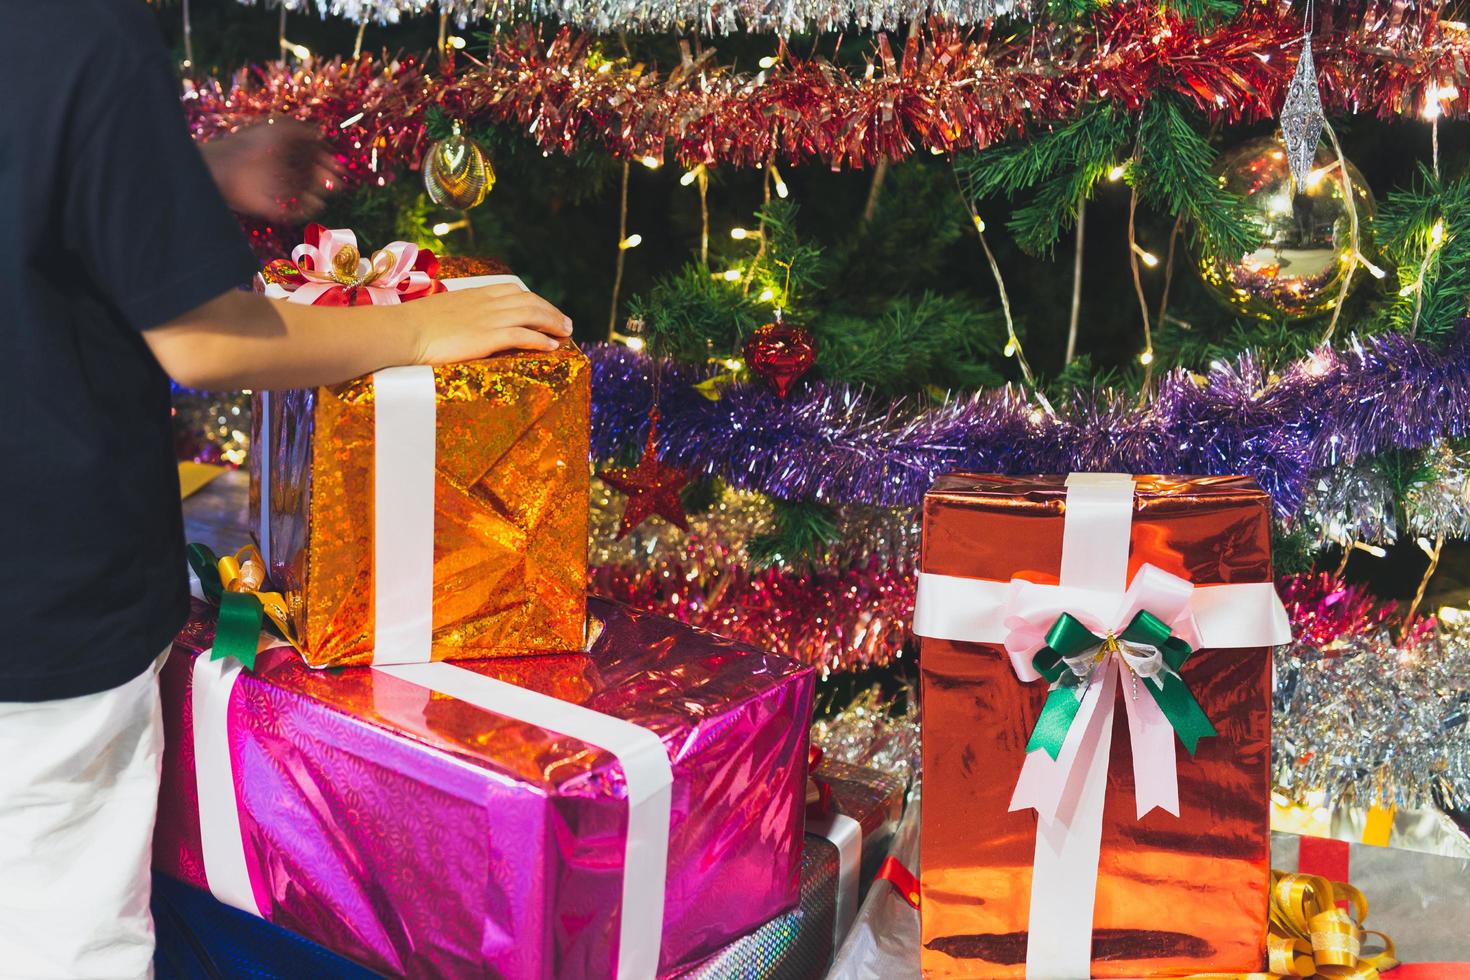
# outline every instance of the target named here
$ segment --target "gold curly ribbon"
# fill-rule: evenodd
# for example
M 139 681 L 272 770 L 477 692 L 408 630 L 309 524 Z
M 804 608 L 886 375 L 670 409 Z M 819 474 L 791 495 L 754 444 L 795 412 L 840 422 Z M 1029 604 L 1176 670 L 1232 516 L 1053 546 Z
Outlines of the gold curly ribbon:
M 221 585 L 226 592 L 251 593 L 259 600 L 264 614 L 278 627 L 281 637 L 298 650 L 302 650 L 291 630 L 289 622 L 289 609 L 286 599 L 278 592 L 261 591 L 266 581 L 266 564 L 255 545 L 246 545 L 234 554 L 220 557 L 217 564 Z
M 1338 980 L 1377 980 L 1381 973 L 1398 965 L 1394 944 L 1386 934 L 1361 929 L 1368 912 L 1368 903 L 1361 891 L 1349 884 L 1333 882 L 1320 876 L 1271 871 L 1270 930 L 1267 938 L 1268 972 L 1247 974 L 1203 974 L 1198 977 L 1230 977 L 1239 980 L 1279 980 L 1285 978 L 1330 978 Z M 1364 957 L 1362 950 L 1363 937 L 1378 936 L 1384 950 Z M 1350 912 L 1337 907 L 1339 900 L 1348 903 Z

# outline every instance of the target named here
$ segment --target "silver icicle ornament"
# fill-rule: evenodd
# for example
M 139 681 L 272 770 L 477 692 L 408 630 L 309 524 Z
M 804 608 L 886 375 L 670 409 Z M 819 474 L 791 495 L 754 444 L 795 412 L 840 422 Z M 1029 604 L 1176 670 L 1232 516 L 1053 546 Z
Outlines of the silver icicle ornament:
M 1303 47 L 1283 105 L 1280 121 L 1288 164 L 1297 188 L 1305 187 L 1314 165 L 1314 160 L 1325 123 L 1325 115 L 1311 48 L 1311 39 L 1309 34 L 1303 38 Z

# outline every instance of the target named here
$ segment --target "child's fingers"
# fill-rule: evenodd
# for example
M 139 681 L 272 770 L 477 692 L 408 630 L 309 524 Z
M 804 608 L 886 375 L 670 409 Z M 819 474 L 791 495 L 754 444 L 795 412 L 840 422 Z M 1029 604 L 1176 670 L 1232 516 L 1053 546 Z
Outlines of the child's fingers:
M 494 346 L 486 353 L 493 353 L 497 351 L 517 349 L 536 350 L 556 350 L 561 344 L 556 338 L 526 327 L 502 327 L 492 332 Z
M 571 321 L 559 309 L 535 294 L 520 291 L 517 295 L 498 298 L 491 303 L 489 311 L 494 318 L 508 325 L 512 324 L 532 327 L 547 333 L 563 336 L 569 335 L 571 331 Z

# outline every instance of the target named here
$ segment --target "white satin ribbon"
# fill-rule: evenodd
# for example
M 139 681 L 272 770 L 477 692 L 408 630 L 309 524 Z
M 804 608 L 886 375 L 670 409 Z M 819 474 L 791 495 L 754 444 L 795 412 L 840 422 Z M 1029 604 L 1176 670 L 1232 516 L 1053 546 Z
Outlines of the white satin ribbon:
M 834 812 L 825 817 L 817 819 L 808 818 L 805 831 L 824 837 L 836 847 L 838 852 L 838 875 L 834 919 L 834 951 L 840 946 L 857 915 L 860 884 L 863 833 L 861 823 L 852 817 L 844 814 Z
M 480 709 L 579 740 L 614 755 L 623 771 L 629 811 L 624 849 L 616 976 L 622 980 L 652 980 L 657 974 L 662 936 L 673 777 L 667 751 L 656 733 L 632 723 L 481 675 L 448 662 L 375 667 L 371 669 L 431 692 L 451 696 Z M 235 660 L 210 661 L 208 652 L 195 658 L 192 676 L 193 729 L 204 871 L 211 893 L 222 902 L 261 917 L 263 913 L 255 902 L 241 830 L 229 738 L 228 702 L 242 672 Z
M 212 661 L 212 649 L 195 656 L 191 671 L 192 728 L 196 761 L 195 776 L 199 810 L 200 838 L 207 886 L 216 899 L 229 906 L 264 917 L 255 899 L 246 861 L 229 744 L 229 702 L 243 667 L 231 657 Z
M 433 368 L 424 366 L 386 368 L 374 374 L 374 616 L 375 627 L 373 664 L 424 663 L 431 659 L 432 635 L 436 406 Z M 272 567 L 270 524 L 270 462 L 274 455 L 269 415 L 270 393 L 262 391 L 257 404 L 263 413 L 259 429 L 263 450 L 259 455 L 259 542 L 268 567 Z M 513 274 L 445 279 L 445 288 L 452 291 L 508 283 L 526 291 L 524 283 Z M 267 282 L 264 296 L 300 303 L 310 302 L 304 286 L 293 291 Z M 323 231 L 324 248 L 340 248 L 342 243 L 332 237 L 343 232 Z M 314 246 L 300 245 L 292 257 L 299 260 Z
M 251 454 L 257 481 L 257 545 L 269 576 L 271 572 L 271 498 L 270 461 L 273 450 L 271 420 L 271 393 L 267 390 L 256 391 L 254 410 L 258 414 L 255 452 Z
M 1055 618 L 1067 611 L 1098 635 L 1119 634 L 1139 611 L 1147 609 L 1195 649 L 1272 646 L 1290 641 L 1290 623 L 1271 582 L 1200 586 L 1146 564 L 1127 582 L 1134 481 L 1125 474 L 1073 474 L 1068 476 L 1059 585 L 1045 585 L 1018 580 L 1002 582 L 920 573 L 914 632 L 935 639 L 1005 645 L 1018 678 L 1026 683 L 1040 679 L 1031 662 Z M 1026 976 L 1032 980 L 1074 980 L 1090 976 L 1092 930 L 1103 812 L 1114 715 L 1123 662 L 1132 656 L 1148 675 L 1157 674 L 1158 658 L 1143 648 L 1108 657 L 1088 672 L 1078 710 L 1055 761 L 1042 749 L 1027 754 L 1009 809 L 1035 808 L 1039 818 L 1034 856 Z M 1174 732 L 1153 697 L 1125 697 L 1133 754 L 1138 818 L 1157 807 L 1179 815 Z
M 629 810 L 628 826 L 624 848 L 623 875 L 616 976 L 624 980 L 650 980 L 657 975 L 663 925 L 673 776 L 668 756 L 661 739 L 648 729 L 596 711 L 481 675 L 447 661 L 421 664 L 373 667 L 378 671 L 438 693 L 448 695 L 485 710 L 579 740 L 613 754 L 624 773 Z
M 387 368 L 374 373 L 374 566 L 373 581 L 375 637 L 372 664 L 427 663 L 431 658 L 434 558 L 436 421 L 435 376 L 431 366 Z

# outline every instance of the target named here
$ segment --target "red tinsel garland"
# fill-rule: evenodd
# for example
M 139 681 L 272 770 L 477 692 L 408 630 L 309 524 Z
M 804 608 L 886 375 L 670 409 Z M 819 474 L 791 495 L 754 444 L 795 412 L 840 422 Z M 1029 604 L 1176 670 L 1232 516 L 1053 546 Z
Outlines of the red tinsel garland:
M 589 575 L 592 591 L 819 667 L 826 673 L 887 665 L 904 647 L 913 610 L 915 580 L 911 570 L 887 564 L 876 558 L 841 569 L 751 569 L 735 564 L 716 570 L 686 565 L 677 561 L 659 559 L 649 568 L 627 565 L 593 567 Z
M 838 569 L 750 569 L 735 563 L 719 569 L 686 564 L 674 559 L 655 558 L 647 565 L 594 566 L 589 577 L 594 592 L 815 665 L 828 673 L 884 666 L 898 656 L 909 641 L 916 582 L 912 569 L 886 564 L 876 557 Z M 1292 623 L 1297 653 L 1310 656 L 1333 655 L 1350 643 L 1403 627 L 1397 603 L 1375 599 L 1362 586 L 1348 585 L 1326 573 L 1283 577 L 1277 583 Z M 1403 634 L 1403 645 L 1421 644 L 1435 631 L 1436 619 L 1419 615 Z
M 186 95 L 196 133 L 204 137 L 274 114 L 313 120 L 334 140 L 354 181 L 383 183 L 394 167 L 417 164 L 426 110 L 434 106 L 461 120 L 517 124 L 542 148 L 568 152 L 594 145 L 620 156 L 674 158 L 685 164 L 758 166 L 770 161 L 821 160 L 836 169 L 903 157 L 920 149 L 942 152 L 981 148 L 1037 124 L 1064 122 L 1090 101 L 1106 99 L 1135 110 L 1155 94 L 1169 92 L 1190 100 L 1216 122 L 1252 121 L 1274 113 L 1294 68 L 1302 30 L 1301 18 L 1285 4 L 1250 0 L 1239 16 L 1207 33 L 1160 7 L 1156 0 L 1128 0 L 1100 9 L 1089 26 L 1045 25 L 1001 40 L 987 27 L 974 32 L 938 25 L 910 37 L 899 55 L 881 33 L 866 72 L 857 77 L 819 56 L 800 59 L 784 48 L 774 66 L 756 75 L 714 65 L 711 50 L 664 73 L 605 59 L 594 37 L 563 28 L 548 44 L 529 28 L 499 38 L 487 59 L 440 79 L 411 59 L 312 62 L 294 69 L 277 64 L 237 73 L 227 85 L 204 81 Z M 1466 83 L 1470 36 L 1463 24 L 1442 21 L 1436 10 L 1396 1 L 1322 7 L 1313 42 L 1325 104 L 1330 112 L 1367 112 L 1383 117 L 1420 112 L 1434 102 L 1447 115 L 1464 115 L 1467 100 L 1444 94 Z

